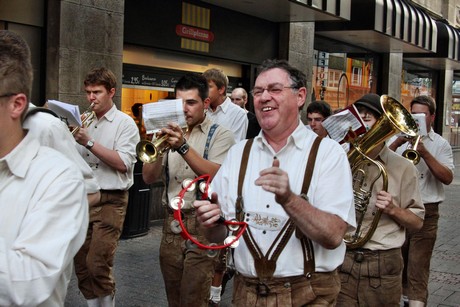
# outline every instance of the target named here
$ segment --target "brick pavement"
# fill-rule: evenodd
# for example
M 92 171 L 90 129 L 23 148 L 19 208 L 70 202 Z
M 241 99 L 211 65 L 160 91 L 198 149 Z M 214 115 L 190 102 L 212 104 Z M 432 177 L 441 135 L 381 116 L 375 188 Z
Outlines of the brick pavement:
M 115 276 L 117 283 L 116 305 L 130 307 L 146 307 L 167 306 L 163 282 L 160 270 L 158 257 L 161 234 L 161 223 L 154 223 L 146 236 L 131 239 L 121 240 L 115 259 Z M 458 209 L 460 197 L 460 171 L 457 165 L 457 173 L 454 182 L 446 188 L 446 200 L 440 207 L 440 218 L 437 242 L 433 253 L 429 286 L 429 295 L 428 307 L 443 306 L 460 306 L 460 213 Z M 65 306 L 86 306 L 85 301 L 79 291 L 74 277 L 70 283 Z M 231 283 L 223 298 L 221 307 L 230 307 Z

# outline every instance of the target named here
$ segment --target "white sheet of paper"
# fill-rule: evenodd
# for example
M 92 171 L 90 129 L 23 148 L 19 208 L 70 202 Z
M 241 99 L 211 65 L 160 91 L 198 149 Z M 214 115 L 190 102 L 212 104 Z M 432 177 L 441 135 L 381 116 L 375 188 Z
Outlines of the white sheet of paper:
M 426 118 L 425 114 L 412 114 L 412 116 L 417 124 L 419 131 L 419 135 L 424 136 L 426 136 L 428 132 L 427 131 L 426 122 Z
M 185 117 L 183 112 L 182 99 L 172 99 L 170 100 L 163 100 L 156 102 L 148 103 L 143 105 L 142 112 L 143 119 L 147 134 L 151 134 L 156 132 L 162 128 L 167 126 L 168 122 L 173 122 L 177 123 L 181 127 L 186 127 L 186 122 Z
M 354 131 L 361 127 L 362 123 L 348 110 L 344 110 L 331 116 L 325 119 L 322 123 L 323 126 L 327 131 L 330 137 L 340 143 L 345 137 L 349 131 L 350 127 Z
M 55 100 L 48 100 L 47 102 L 48 108 L 56 113 L 60 118 L 64 122 L 71 126 L 82 126 L 80 113 L 79 106 Z

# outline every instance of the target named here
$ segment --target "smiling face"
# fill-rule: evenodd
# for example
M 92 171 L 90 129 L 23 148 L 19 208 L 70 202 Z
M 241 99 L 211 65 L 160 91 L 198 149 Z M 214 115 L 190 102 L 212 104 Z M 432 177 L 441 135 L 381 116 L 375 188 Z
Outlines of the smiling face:
M 291 88 L 292 82 L 287 72 L 279 68 L 274 68 L 263 72 L 257 77 L 253 91 L 255 113 L 261 127 L 265 134 L 273 138 L 286 137 L 290 135 L 297 127 L 299 122 L 299 108 L 304 104 L 306 95 L 306 87 L 298 89 Z

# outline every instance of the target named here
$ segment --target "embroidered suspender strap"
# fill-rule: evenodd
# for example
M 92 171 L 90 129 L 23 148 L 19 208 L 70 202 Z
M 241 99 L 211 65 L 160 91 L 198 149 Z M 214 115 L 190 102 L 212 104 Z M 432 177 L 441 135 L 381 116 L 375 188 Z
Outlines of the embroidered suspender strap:
M 218 124 L 213 124 L 210 129 L 207 136 L 204 152 L 203 157 L 204 159 L 208 160 L 208 155 L 210 142 L 214 133 L 218 126 Z

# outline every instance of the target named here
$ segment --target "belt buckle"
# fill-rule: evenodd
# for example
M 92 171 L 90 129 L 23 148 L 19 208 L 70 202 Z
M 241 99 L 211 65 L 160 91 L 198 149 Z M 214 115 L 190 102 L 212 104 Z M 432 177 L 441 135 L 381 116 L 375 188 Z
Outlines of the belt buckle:
M 256 287 L 257 293 L 259 295 L 262 297 L 267 297 L 269 295 L 270 291 L 270 289 L 265 283 L 259 282 Z
M 356 251 L 354 254 L 354 260 L 359 263 L 361 263 L 364 259 L 364 253 L 361 251 Z

